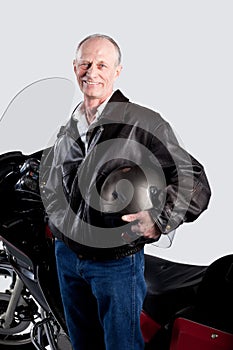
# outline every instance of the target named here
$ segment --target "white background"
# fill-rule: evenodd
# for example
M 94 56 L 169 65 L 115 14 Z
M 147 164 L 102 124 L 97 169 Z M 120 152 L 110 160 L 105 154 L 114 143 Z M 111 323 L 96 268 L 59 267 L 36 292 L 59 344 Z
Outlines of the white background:
M 232 216 L 231 208 L 232 196 L 232 130 L 231 126 L 232 110 L 232 86 L 233 82 L 232 65 L 233 60 L 232 47 L 232 2 L 224 0 L 220 1 L 197 0 L 153 1 L 95 1 L 13 0 L 1 1 L 0 22 L 1 61 L 0 68 L 0 83 L 1 87 L 0 116 L 10 101 L 22 88 L 38 79 L 56 76 L 68 78 L 75 81 L 72 69 L 72 62 L 77 43 L 88 34 L 99 32 L 112 36 L 120 44 L 123 54 L 123 71 L 117 85 L 130 99 L 160 112 L 165 119 L 169 121 L 188 151 L 196 157 L 205 167 L 213 193 L 208 210 L 195 223 L 185 224 L 179 228 L 171 248 L 167 249 L 147 247 L 148 252 L 177 261 L 201 264 L 207 264 L 219 256 L 232 252 L 233 235 L 231 222 Z

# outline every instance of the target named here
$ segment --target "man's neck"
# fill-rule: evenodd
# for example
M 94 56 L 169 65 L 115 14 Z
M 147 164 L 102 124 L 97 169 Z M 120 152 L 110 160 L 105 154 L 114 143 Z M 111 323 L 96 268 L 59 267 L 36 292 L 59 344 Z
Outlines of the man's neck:
M 91 108 L 85 109 L 85 113 L 88 124 L 91 124 L 94 120 L 96 117 L 96 115 L 97 107 L 95 107 Z
M 96 112 L 98 108 L 111 94 L 109 94 L 109 96 L 104 97 L 106 98 L 99 99 L 93 98 L 89 98 L 86 96 L 84 96 L 83 107 L 84 110 L 86 115 L 87 120 L 89 124 L 92 123 L 95 118 Z

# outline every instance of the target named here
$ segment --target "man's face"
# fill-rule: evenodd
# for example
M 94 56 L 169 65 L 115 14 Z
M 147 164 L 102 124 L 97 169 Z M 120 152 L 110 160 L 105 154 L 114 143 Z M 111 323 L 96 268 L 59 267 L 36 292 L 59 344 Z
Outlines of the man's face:
M 105 100 L 113 91 L 113 85 L 120 73 L 122 67 L 117 63 L 117 52 L 113 44 L 106 39 L 102 38 L 92 38 L 83 43 L 77 53 L 76 58 L 73 63 L 75 72 L 79 86 L 85 97 L 89 99 L 97 99 L 101 102 Z

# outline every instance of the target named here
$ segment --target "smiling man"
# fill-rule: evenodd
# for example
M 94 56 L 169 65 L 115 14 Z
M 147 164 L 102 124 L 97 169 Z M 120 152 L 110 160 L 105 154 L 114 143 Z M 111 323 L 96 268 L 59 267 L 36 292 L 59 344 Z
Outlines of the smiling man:
M 184 222 L 193 221 L 207 208 L 210 196 L 210 188 L 202 165 L 180 146 L 169 124 L 156 112 L 131 102 L 118 90 L 114 91 L 114 83 L 121 73 L 121 50 L 113 39 L 105 35 L 97 34 L 87 37 L 79 43 L 73 63 L 76 77 L 84 98 L 77 106 L 67 124 L 61 128 L 54 146 L 41 163 L 41 178 L 43 185 L 43 198 L 51 229 L 56 240 L 56 257 L 58 274 L 67 325 L 74 350 L 100 349 L 105 350 L 144 350 L 144 343 L 140 327 L 140 315 L 146 292 L 146 286 L 144 276 L 144 246 L 159 239 L 161 235 L 167 235 Z M 148 203 L 146 207 L 129 203 L 133 197 L 132 184 L 135 184 L 136 202 Z M 144 191 L 138 191 L 138 187 Z M 131 199 L 126 196 L 132 195 Z
M 93 122 L 97 108 L 113 93 L 113 85 L 116 79 L 119 77 L 122 67 L 120 63 L 121 57 L 119 49 L 114 41 L 110 41 L 103 37 L 93 37 L 80 43 L 77 49 L 76 55 L 76 59 L 73 60 L 74 69 L 80 89 L 83 93 L 84 97 L 83 107 L 86 112 L 86 116 L 89 123 Z

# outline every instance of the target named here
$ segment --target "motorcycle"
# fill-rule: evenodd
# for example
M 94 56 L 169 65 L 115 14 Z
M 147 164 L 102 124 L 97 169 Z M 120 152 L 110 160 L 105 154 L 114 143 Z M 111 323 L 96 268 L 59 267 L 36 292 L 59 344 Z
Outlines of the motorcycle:
M 50 148 L 54 139 L 55 121 L 50 118 L 55 115 L 58 128 L 65 114 L 69 117 L 74 91 L 73 84 L 65 78 L 51 78 L 41 80 L 23 89 L 12 101 L 7 108 L 1 120 L 0 127 L 1 144 L 0 169 L 0 237 L 2 244 L 0 251 L 0 277 L 9 280 L 9 286 L 0 293 L 0 350 L 35 350 L 72 350 L 64 315 L 57 277 L 54 249 L 54 240 L 47 224 L 46 213 L 40 195 L 38 182 L 40 161 L 46 149 Z M 147 285 L 147 293 L 141 315 L 141 327 L 146 350 L 196 350 L 199 346 L 199 350 L 233 350 L 233 326 L 231 320 L 233 313 L 233 254 L 221 257 L 208 266 L 199 266 L 175 262 L 145 254 L 145 277 Z M 14 139 L 10 138 L 12 130 L 19 130 L 14 135 Z M 29 121 L 33 114 L 33 122 Z M 32 146 L 34 151 L 28 151 Z M 26 141 L 27 145 L 21 144 Z

